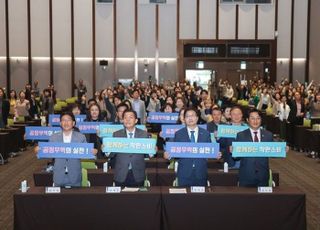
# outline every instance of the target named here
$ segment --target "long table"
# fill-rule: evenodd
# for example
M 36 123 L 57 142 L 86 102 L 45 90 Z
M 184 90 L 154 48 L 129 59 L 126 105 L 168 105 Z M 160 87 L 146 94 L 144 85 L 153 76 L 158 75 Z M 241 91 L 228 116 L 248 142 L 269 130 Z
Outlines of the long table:
M 167 160 L 161 157 L 156 157 L 145 160 L 146 166 L 146 168 L 168 168 L 170 162 Z M 214 159 L 208 159 L 207 165 L 209 169 L 223 169 L 223 161 L 218 160 Z M 103 168 L 103 164 L 108 160 L 106 159 L 97 159 L 95 162 L 98 168 Z
M 31 187 L 27 193 L 18 192 L 14 194 L 14 226 L 15 230 L 30 229 L 57 229 L 61 230 L 66 229 L 156 229 L 163 229 L 167 230 L 174 229 L 240 229 L 279 230 L 285 229 L 306 230 L 306 217 L 305 194 L 295 188 L 282 187 L 274 188 L 273 194 L 258 194 L 256 188 L 220 187 L 208 188 L 206 193 L 197 194 L 188 192 L 187 194 L 170 194 L 167 187 L 152 187 L 146 192 L 122 192 L 118 194 L 105 193 L 105 188 L 99 187 L 72 189 L 62 189 L 61 194 L 45 194 L 43 187 Z
M 175 178 L 175 174 L 173 170 L 166 169 L 160 168 L 146 168 L 146 176 L 150 182 L 151 186 L 171 186 Z M 227 173 L 224 173 L 223 171 L 215 169 L 208 169 L 208 179 L 211 185 L 218 186 L 238 186 L 238 170 L 231 170 Z M 88 179 L 90 182 L 91 186 L 111 186 L 113 183 L 113 178 L 114 174 L 113 170 L 109 170 L 106 174 L 100 169 L 88 169 Z M 51 186 L 53 182 L 53 178 L 52 174 L 44 171 L 40 171 L 33 174 L 34 178 L 34 182 L 36 186 Z M 273 179 L 276 185 L 279 186 L 279 173 L 273 171 Z

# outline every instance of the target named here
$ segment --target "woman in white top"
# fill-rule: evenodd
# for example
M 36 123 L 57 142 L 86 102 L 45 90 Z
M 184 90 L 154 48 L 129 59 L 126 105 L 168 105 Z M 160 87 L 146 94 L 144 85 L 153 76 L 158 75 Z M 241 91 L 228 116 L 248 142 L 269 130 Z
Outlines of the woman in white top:
M 281 100 L 281 102 L 278 107 L 278 116 L 281 122 L 280 127 L 280 138 L 285 140 L 286 136 L 286 127 L 287 121 L 290 111 L 291 110 L 289 105 L 286 103 L 287 99 L 285 95 L 282 95 Z
M 16 101 L 15 110 L 15 116 L 17 117 L 21 116 L 25 117 L 29 117 L 30 102 L 26 99 L 25 98 L 25 93 L 24 91 L 20 91 L 19 96 L 19 100 Z
M 267 90 L 267 88 L 264 88 L 260 96 L 260 100 L 257 106 L 257 109 L 260 110 L 266 110 L 269 106 L 271 103 L 270 95 L 269 94 Z

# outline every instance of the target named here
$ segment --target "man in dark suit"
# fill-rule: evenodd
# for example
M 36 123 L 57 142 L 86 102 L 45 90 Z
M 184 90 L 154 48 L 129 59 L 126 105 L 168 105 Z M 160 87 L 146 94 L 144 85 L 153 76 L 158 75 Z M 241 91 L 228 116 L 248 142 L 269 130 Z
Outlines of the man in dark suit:
M 115 171 L 114 175 L 114 179 L 116 186 L 123 186 L 136 187 L 143 186 L 145 177 L 145 163 L 144 159 L 145 155 L 143 154 L 137 154 L 115 153 L 110 156 L 114 157 Z M 138 121 L 136 111 L 128 109 L 123 112 L 123 119 L 124 129 L 122 129 L 113 133 L 113 137 L 138 138 L 148 138 L 148 134 L 146 131 L 139 129 L 135 127 Z
M 241 159 L 239 173 L 239 186 L 251 187 L 264 186 L 268 186 L 269 174 L 269 165 L 268 158 L 264 157 L 243 157 Z M 261 129 L 261 115 L 259 111 L 254 109 L 254 110 L 249 111 L 249 115 L 247 120 L 250 128 L 238 133 L 235 142 L 272 142 L 273 138 L 272 133 L 266 130 Z
M 207 124 L 207 131 L 209 131 L 211 133 L 216 133 L 216 132 L 218 129 L 218 125 L 221 124 L 222 112 L 220 109 L 221 108 L 216 107 L 214 108 L 213 108 L 211 113 L 212 117 L 212 121 L 208 123 Z
M 234 160 L 232 157 L 230 149 L 231 145 L 232 147 L 232 142 L 235 141 L 235 138 L 229 137 L 231 138 L 221 137 L 218 142 L 220 143 L 220 149 L 223 155 L 224 162 L 227 162 L 229 167 L 232 168 L 239 168 L 240 164 L 239 162 Z M 233 106 L 230 111 L 231 121 L 230 125 L 238 126 L 242 126 L 246 125 L 243 123 L 243 114 L 242 109 L 238 106 Z
M 177 177 L 179 186 L 206 186 L 207 182 L 207 159 L 199 158 L 178 158 L 178 168 Z M 204 143 L 211 142 L 210 134 L 207 130 L 200 128 L 197 124 L 199 116 L 198 112 L 193 108 L 186 108 L 184 115 L 186 127 L 181 129 L 176 132 L 173 142 L 202 142 Z M 165 152 L 164 157 L 166 158 L 170 158 L 169 154 Z

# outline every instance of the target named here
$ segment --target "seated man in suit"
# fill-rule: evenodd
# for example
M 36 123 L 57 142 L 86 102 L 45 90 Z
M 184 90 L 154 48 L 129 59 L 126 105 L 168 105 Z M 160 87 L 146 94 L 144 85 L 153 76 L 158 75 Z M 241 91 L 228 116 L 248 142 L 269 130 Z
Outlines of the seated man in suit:
M 241 159 L 239 173 L 239 186 L 251 187 L 264 186 L 268 186 L 269 174 L 269 165 L 268 158 L 264 157 L 243 157 Z M 261 128 L 261 115 L 258 110 L 254 109 L 254 110 L 249 111 L 249 115 L 247 121 L 250 128 L 238 133 L 235 142 L 272 142 L 273 138 L 272 133 L 268 131 Z
M 179 186 L 206 186 L 207 182 L 207 159 L 199 158 L 178 158 L 178 168 L 177 177 Z M 206 130 L 197 126 L 197 124 L 199 117 L 198 111 L 193 108 L 187 108 L 185 111 L 184 116 L 186 127 L 181 129 L 176 132 L 174 137 L 173 142 L 205 142 L 203 143 L 211 142 L 210 133 Z M 170 158 L 169 154 L 165 152 L 164 154 L 164 158 Z
M 121 186 L 136 187 L 143 186 L 145 177 L 145 165 L 144 154 L 134 154 L 116 153 L 112 153 L 110 157 L 114 157 L 115 171 L 114 175 L 114 179 L 116 186 Z M 138 121 L 137 114 L 134 110 L 128 109 L 123 112 L 123 119 L 124 129 L 122 129 L 113 133 L 113 137 L 138 138 L 148 138 L 148 134 L 146 131 L 139 129 L 135 127 Z

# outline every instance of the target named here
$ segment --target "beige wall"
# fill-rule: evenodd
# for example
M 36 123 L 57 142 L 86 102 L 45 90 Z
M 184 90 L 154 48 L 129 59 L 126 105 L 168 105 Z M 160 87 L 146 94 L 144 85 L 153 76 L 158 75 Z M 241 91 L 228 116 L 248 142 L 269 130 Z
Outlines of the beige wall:
M 320 9 L 320 1 L 318 0 L 311 0 L 311 10 L 310 37 L 310 50 L 309 71 L 309 78 L 310 80 L 314 80 L 320 83 L 320 53 L 319 49 L 320 33 L 319 25 L 320 19 L 320 13 L 319 15 Z
M 116 46 L 117 57 L 114 70 L 113 61 L 115 44 L 113 40 L 114 13 L 113 4 L 96 4 L 96 63 L 103 58 L 110 62 L 106 70 L 102 70 L 97 64 L 96 71 L 96 89 L 98 90 L 113 83 L 113 72 L 116 71 L 116 79 L 132 77 L 136 77 L 140 80 L 145 80 L 150 75 L 162 82 L 168 79 L 177 81 L 177 53 L 176 38 L 179 27 L 179 39 L 191 39 L 196 38 L 197 26 L 196 18 L 197 12 L 197 0 L 180 0 L 180 6 L 177 10 L 177 0 L 167 0 L 167 4 L 159 4 L 159 41 L 157 46 L 155 37 L 156 33 L 156 5 L 149 4 L 149 0 L 138 0 L 137 31 L 137 44 L 135 44 L 135 11 L 134 0 L 117 0 L 116 25 Z M 54 70 L 54 82 L 58 91 L 58 96 L 62 98 L 71 96 L 71 12 L 70 1 L 62 0 L 53 0 L 53 36 Z M 18 90 L 22 88 L 28 79 L 27 38 L 27 5 L 25 0 L 9 0 L 9 19 L 11 70 L 11 86 Z M 89 88 L 89 94 L 92 95 L 92 0 L 74 0 L 75 64 L 75 80 L 82 78 Z M 33 80 L 40 80 L 40 87 L 45 87 L 48 83 L 50 78 L 49 51 L 49 0 L 31 0 L 31 29 L 33 68 Z M 277 63 L 277 70 L 278 79 L 289 74 L 288 62 L 290 51 L 291 0 L 278 0 L 279 5 L 278 22 L 278 49 L 277 58 L 281 58 Z M 216 4 L 218 0 L 200 0 L 199 5 L 199 39 L 217 39 L 216 14 Z M 294 58 L 305 59 L 306 41 L 306 0 L 297 0 L 295 4 L 295 11 Z M 258 5 L 258 39 L 275 39 L 275 5 Z M 235 39 L 235 31 L 236 5 L 219 5 L 219 39 Z M 239 39 L 253 39 L 255 35 L 255 5 L 239 6 Z M 5 6 L 5 0 L 0 0 L 0 86 L 6 85 Z M 304 78 L 305 65 L 299 61 L 294 63 L 294 79 Z M 310 68 L 313 77 L 319 65 L 314 64 L 318 54 L 315 49 L 311 48 L 312 56 Z M 320 20 L 315 7 L 312 7 L 313 33 L 319 33 L 316 29 L 316 23 Z M 144 59 L 149 59 L 148 73 L 144 71 Z M 319 7 L 320 1 L 312 0 L 313 4 Z M 177 12 L 179 12 L 180 23 L 177 27 Z

